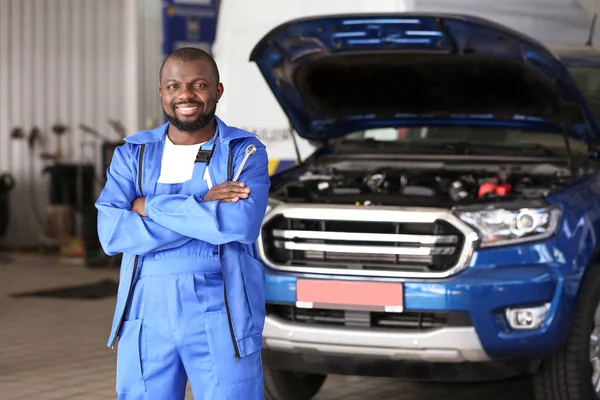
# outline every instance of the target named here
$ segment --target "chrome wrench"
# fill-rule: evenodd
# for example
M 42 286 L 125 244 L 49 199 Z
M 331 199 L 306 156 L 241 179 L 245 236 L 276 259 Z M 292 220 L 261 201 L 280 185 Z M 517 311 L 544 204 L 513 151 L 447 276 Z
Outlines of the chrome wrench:
M 251 144 L 246 148 L 245 155 L 242 161 L 240 166 L 237 171 L 232 181 L 237 181 L 249 157 L 256 153 L 256 149 L 255 145 Z

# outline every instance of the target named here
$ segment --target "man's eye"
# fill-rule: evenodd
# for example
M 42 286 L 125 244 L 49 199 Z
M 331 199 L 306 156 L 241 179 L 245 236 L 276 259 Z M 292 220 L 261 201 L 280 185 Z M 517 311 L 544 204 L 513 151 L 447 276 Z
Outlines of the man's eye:
M 170 89 L 175 89 L 178 87 L 175 85 L 168 85 L 167 88 Z
M 198 88 L 202 89 L 207 88 L 207 85 L 203 83 L 199 83 L 201 84 L 196 84 L 195 87 Z

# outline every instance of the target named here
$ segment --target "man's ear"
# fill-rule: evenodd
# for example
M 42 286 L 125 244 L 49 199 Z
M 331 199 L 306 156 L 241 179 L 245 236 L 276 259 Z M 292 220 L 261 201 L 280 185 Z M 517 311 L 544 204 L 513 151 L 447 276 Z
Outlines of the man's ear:
M 224 92 L 224 87 L 222 83 L 219 83 L 217 87 L 217 104 Z
M 159 84 L 158 88 L 158 92 L 160 97 L 162 98 L 162 88 Z

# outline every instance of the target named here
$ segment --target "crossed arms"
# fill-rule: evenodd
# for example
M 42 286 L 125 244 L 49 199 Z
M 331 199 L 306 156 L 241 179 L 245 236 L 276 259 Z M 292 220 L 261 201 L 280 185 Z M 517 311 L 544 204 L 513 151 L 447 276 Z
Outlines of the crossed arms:
M 124 145 L 116 149 L 110 166 L 107 171 L 107 182 L 96 203 L 98 211 L 98 232 L 100 241 L 106 254 L 111 255 L 122 253 L 142 255 L 181 246 L 192 240 L 200 240 L 216 245 L 232 242 L 251 243 L 257 240 L 263 218 L 267 205 L 270 182 L 268 172 L 268 159 L 264 145 L 257 145 L 257 152 L 247 161 L 239 180 L 242 184 L 227 182 L 212 187 L 208 193 L 191 195 L 172 194 L 148 195 L 144 198 L 139 198 L 136 192 L 135 173 L 132 168 L 131 145 Z M 235 170 L 243 158 L 243 151 L 236 151 L 233 164 Z

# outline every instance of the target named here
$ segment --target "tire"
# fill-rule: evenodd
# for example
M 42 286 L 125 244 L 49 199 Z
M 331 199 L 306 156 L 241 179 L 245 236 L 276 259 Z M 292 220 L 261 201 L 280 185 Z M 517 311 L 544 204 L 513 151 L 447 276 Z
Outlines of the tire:
M 590 335 L 594 327 L 594 318 L 597 308 L 600 304 L 600 265 L 594 265 L 590 271 L 584 279 L 582 291 L 579 297 L 571 331 L 562 349 L 552 357 L 543 361 L 540 368 L 533 377 L 533 383 L 536 400 L 596 400 L 600 399 L 597 395 L 592 384 L 592 369 L 590 361 Z M 600 321 L 596 317 L 598 326 L 600 329 Z
M 274 370 L 264 366 L 264 376 L 265 396 L 266 400 L 309 400 L 313 398 L 322 387 L 327 376 L 316 374 L 302 374 L 288 371 Z

